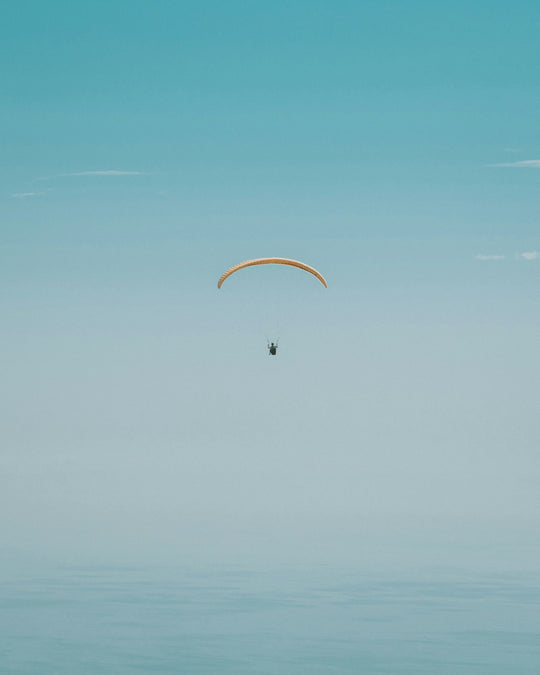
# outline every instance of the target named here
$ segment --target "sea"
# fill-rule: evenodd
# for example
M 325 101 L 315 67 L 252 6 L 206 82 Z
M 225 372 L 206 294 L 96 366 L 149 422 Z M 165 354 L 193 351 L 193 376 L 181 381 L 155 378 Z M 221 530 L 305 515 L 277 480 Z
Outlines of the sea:
M 540 575 L 444 573 L 433 575 L 409 573 L 396 575 L 333 565 L 225 565 L 216 560 L 201 565 L 155 566 L 59 565 L 42 569 L 26 569 L 4 575 L 0 585 L 0 672 L 4 675 L 83 675 L 144 673 L 179 674 L 283 675 L 329 673 L 464 675 L 538 675 L 540 671 Z

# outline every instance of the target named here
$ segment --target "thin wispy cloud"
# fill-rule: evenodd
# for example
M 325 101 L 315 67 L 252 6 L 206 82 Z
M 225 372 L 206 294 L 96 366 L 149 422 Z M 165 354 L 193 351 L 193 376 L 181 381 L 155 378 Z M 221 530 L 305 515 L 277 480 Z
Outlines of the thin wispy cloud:
M 147 175 L 147 173 L 142 171 L 136 171 L 114 170 L 96 170 L 92 171 L 88 171 L 78 172 L 59 174 L 59 176 L 115 176 L 138 175 Z
M 517 252 L 513 255 L 515 260 L 525 260 L 530 261 L 535 260 L 540 258 L 540 252 L 536 251 L 530 251 L 526 252 Z M 480 253 L 475 256 L 475 259 L 483 261 L 498 261 L 503 260 L 508 258 L 508 256 L 503 254 L 488 254 Z
M 40 178 L 40 180 L 49 180 L 61 177 L 77 177 L 94 176 L 107 177 L 130 176 L 135 176 L 150 175 L 149 172 L 134 170 L 111 170 L 94 170 L 74 172 L 64 173 Z
M 34 198 L 42 195 L 46 192 L 42 191 L 40 192 L 33 192 L 15 193 L 11 195 L 13 198 L 20 199 Z
M 488 164 L 487 167 L 502 167 L 525 168 L 540 168 L 540 159 L 533 160 L 525 160 L 513 162 L 504 163 Z

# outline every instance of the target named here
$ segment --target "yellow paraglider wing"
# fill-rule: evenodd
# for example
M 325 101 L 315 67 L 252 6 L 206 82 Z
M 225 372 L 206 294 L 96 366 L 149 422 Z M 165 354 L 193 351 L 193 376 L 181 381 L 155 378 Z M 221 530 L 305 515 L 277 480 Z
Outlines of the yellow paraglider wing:
M 324 286 L 326 289 L 327 283 L 323 276 L 314 268 L 299 261 L 285 258 L 260 258 L 246 261 L 232 267 L 222 274 L 218 282 L 218 288 L 220 288 L 225 280 L 234 273 L 239 270 L 250 266 L 268 264 L 278 264 L 287 265 L 299 268 L 313 274 Z

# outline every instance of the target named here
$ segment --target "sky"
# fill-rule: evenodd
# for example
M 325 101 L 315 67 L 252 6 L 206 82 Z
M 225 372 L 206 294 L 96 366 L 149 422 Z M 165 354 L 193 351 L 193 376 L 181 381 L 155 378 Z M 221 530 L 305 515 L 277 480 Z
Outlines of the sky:
M 539 405 L 540 146 L 539 113 L 540 6 L 534 0 L 476 2 L 279 0 L 270 4 L 234 0 L 72 3 L 23 1 L 6 6 L 0 26 L 1 72 L 0 239 L 1 327 L 0 529 L 5 554 L 66 559 L 120 559 L 313 555 L 388 561 L 430 549 L 424 560 L 454 558 L 465 564 L 482 557 L 516 567 L 540 562 L 533 540 L 540 512 Z M 217 290 L 217 279 L 229 266 L 262 255 L 295 258 L 317 267 L 328 281 L 328 290 L 300 271 L 274 267 L 245 269 Z M 266 339 L 280 338 L 278 357 L 266 356 Z

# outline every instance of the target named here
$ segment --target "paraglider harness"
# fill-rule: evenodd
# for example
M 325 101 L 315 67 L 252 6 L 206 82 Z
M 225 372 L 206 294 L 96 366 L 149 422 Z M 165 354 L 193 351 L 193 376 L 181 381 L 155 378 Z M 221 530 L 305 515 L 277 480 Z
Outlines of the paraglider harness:
M 272 355 L 276 355 L 277 353 L 277 351 L 278 343 L 268 343 L 267 341 L 267 346 L 269 350 L 269 354 Z

